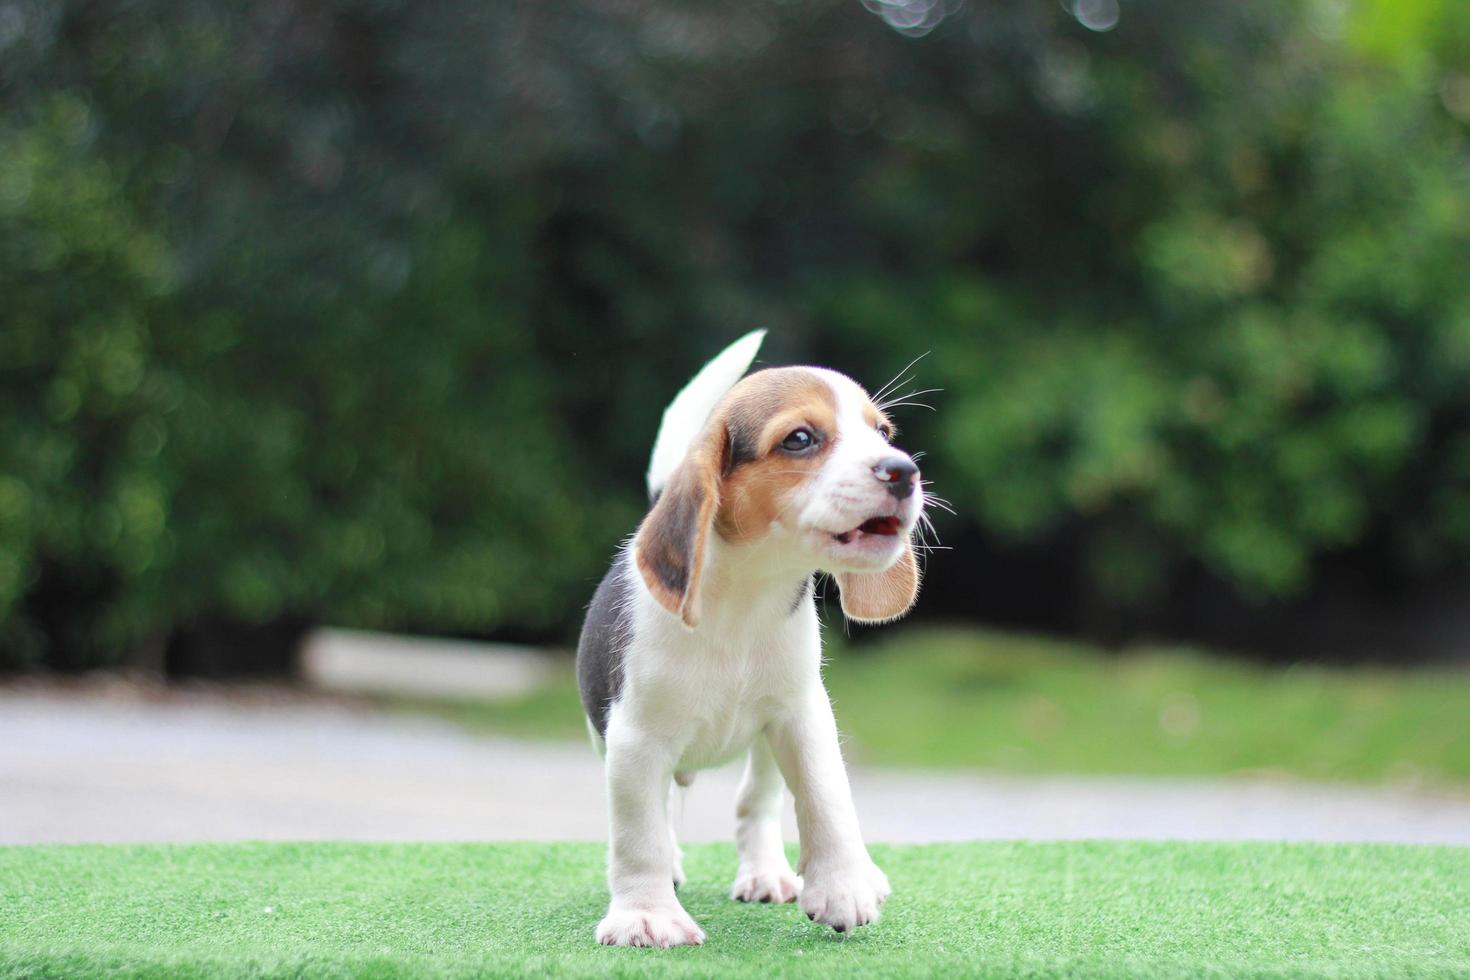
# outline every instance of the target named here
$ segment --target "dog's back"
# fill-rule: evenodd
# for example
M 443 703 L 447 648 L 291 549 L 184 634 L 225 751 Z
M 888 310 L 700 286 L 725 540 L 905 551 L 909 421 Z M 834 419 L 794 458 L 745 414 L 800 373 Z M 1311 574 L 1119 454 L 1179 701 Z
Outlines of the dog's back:
M 587 611 L 577 649 L 577 674 L 581 699 L 589 725 L 600 747 L 606 732 L 608 711 L 621 692 L 625 651 L 631 635 L 630 612 L 631 590 L 637 586 L 629 576 L 630 565 L 626 551 L 620 550 L 596 591 Z
M 611 705 L 622 691 L 624 656 L 631 636 L 630 609 L 633 590 L 641 587 L 634 579 L 627 550 L 621 547 L 588 606 L 577 649 L 577 672 L 580 695 L 589 725 L 601 749 Z M 681 463 L 722 398 L 748 370 L 766 333 L 762 329 L 745 335 L 704 366 L 665 408 L 651 454 L 646 480 L 650 503 L 655 501 L 674 470 Z

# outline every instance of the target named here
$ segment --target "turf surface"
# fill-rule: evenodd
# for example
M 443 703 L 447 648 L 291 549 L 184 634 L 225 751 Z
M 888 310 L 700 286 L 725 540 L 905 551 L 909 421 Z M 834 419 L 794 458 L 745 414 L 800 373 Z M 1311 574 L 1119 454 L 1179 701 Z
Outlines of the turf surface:
M 20 977 L 467 976 L 1260 976 L 1470 976 L 1470 849 L 1371 845 L 992 843 L 873 848 L 896 888 L 880 923 L 846 938 L 808 922 L 794 906 L 740 905 L 724 897 L 735 867 L 731 847 L 711 844 L 689 848 L 683 901 L 710 937 L 701 948 L 646 950 L 600 948 L 591 937 L 604 905 L 602 847 L 592 844 L 426 845 L 297 844 L 0 848 L 0 975 Z

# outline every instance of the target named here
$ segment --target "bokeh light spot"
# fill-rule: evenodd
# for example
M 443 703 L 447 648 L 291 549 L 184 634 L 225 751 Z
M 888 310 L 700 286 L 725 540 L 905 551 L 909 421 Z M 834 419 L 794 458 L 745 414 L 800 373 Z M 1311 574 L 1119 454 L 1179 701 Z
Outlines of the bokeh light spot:
M 870 12 L 880 17 L 887 25 L 905 36 L 917 38 L 927 35 L 947 17 L 957 12 L 963 6 L 963 0 L 862 0 L 863 6 Z
M 1117 0 L 1077 0 L 1073 5 L 1072 11 L 1078 22 L 1090 30 L 1097 32 L 1111 31 L 1117 25 L 1120 15 L 1120 9 Z

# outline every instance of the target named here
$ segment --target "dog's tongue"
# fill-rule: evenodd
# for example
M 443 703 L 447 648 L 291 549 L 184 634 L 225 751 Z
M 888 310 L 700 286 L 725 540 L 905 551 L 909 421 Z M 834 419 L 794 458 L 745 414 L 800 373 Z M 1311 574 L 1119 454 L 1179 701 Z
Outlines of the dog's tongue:
M 896 535 L 900 527 L 900 520 L 895 516 L 873 518 L 860 525 L 859 530 L 868 534 L 890 536 Z

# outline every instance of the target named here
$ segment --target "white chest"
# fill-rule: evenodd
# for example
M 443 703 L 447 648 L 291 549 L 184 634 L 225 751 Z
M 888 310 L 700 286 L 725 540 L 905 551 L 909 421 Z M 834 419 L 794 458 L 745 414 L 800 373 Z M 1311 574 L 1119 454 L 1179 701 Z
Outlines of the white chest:
M 696 631 L 688 631 L 656 608 L 637 616 L 634 637 L 625 659 L 623 696 L 614 712 L 618 724 L 632 724 L 657 738 L 670 752 L 678 769 L 697 769 L 720 765 L 743 753 L 766 725 L 801 702 L 811 685 L 820 683 L 820 643 L 815 610 L 807 604 L 796 611 L 754 622 L 722 617 L 706 619 Z

